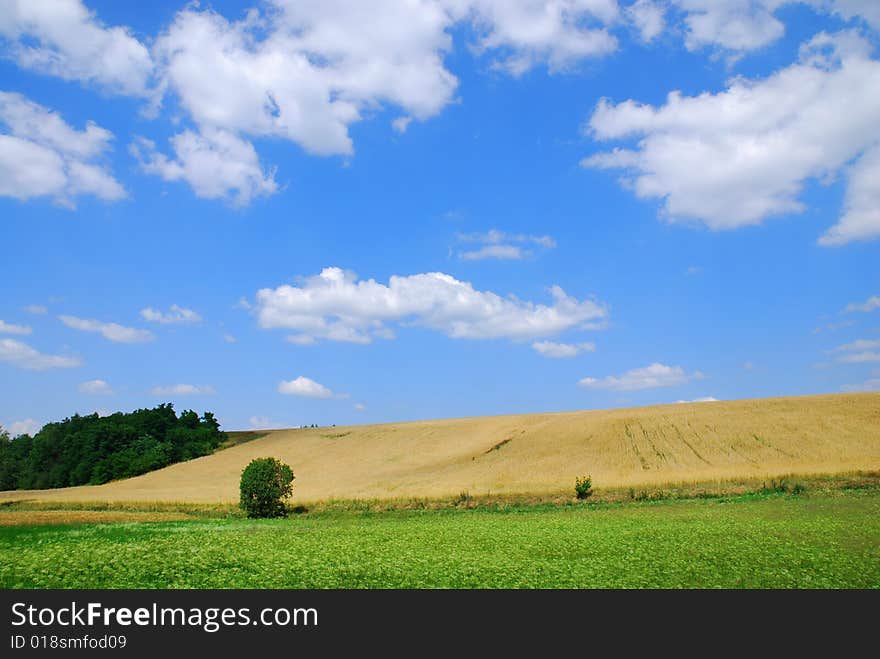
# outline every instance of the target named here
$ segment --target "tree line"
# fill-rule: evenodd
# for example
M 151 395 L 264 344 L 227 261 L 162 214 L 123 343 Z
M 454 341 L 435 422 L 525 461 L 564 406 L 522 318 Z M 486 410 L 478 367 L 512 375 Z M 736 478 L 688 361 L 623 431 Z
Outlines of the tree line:
M 54 488 L 90 484 L 95 485 L 118 479 L 131 477 L 172 464 L 212 453 L 227 438 L 213 414 L 207 411 L 200 417 L 195 411 L 187 410 L 178 416 L 170 402 L 151 409 L 143 409 L 101 417 L 97 413 L 83 416 L 77 414 L 60 422 L 49 423 L 33 436 L 25 434 L 12 438 L 0 427 L 0 490 Z

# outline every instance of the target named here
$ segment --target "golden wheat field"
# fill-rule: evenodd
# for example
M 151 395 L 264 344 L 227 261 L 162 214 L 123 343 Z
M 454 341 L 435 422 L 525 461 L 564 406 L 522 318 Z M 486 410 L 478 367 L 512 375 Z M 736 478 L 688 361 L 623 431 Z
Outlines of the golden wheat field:
M 255 457 L 274 456 L 290 464 L 295 471 L 294 501 L 314 501 L 338 498 L 432 497 L 461 494 L 559 493 L 571 490 L 576 477 L 589 474 L 598 488 L 780 476 L 787 474 L 823 474 L 880 469 L 880 393 L 864 393 L 665 405 L 639 408 L 453 419 L 372 425 L 267 431 L 265 436 L 207 456 L 130 479 L 101 485 L 52 490 L 1 492 L 0 500 L 236 502 L 240 472 Z

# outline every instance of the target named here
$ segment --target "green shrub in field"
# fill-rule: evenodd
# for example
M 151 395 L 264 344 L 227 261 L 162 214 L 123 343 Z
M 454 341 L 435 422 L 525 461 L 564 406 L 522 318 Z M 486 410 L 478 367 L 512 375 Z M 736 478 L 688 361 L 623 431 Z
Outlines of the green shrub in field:
M 576 478 L 575 488 L 576 498 L 579 499 L 586 499 L 593 494 L 592 487 L 592 481 L 590 476 L 581 477 Z
M 289 466 L 272 457 L 254 459 L 243 471 L 240 483 L 240 505 L 249 518 L 258 518 L 281 517 L 286 516 L 287 512 L 285 501 L 292 494 L 292 482 L 295 477 Z

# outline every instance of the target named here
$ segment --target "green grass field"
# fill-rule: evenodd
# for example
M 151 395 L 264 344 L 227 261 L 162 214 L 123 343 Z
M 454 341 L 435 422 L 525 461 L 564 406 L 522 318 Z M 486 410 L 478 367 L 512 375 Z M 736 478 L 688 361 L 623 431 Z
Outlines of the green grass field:
M 0 529 L 0 588 L 622 588 L 663 587 L 880 588 L 880 489 L 783 494 L 750 494 L 726 498 L 647 502 L 549 505 L 500 509 L 455 509 L 372 513 L 344 512 L 309 513 L 280 520 L 211 519 L 48 526 L 8 526 Z

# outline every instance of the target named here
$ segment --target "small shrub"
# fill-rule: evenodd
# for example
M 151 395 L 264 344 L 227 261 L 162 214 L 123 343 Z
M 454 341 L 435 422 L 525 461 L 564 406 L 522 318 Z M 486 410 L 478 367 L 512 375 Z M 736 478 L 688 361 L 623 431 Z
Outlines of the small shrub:
M 243 471 L 240 483 L 240 506 L 246 513 L 249 518 L 259 518 L 282 517 L 287 515 L 285 500 L 289 498 L 292 492 L 292 482 L 295 477 L 289 466 L 272 457 L 254 459 Z
M 575 488 L 576 498 L 580 500 L 587 499 L 593 494 L 592 487 L 592 481 L 590 476 L 581 477 L 576 478 Z

